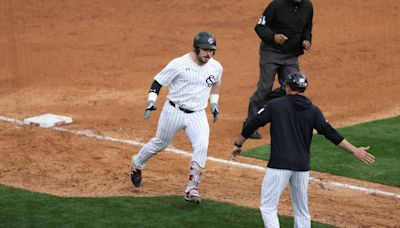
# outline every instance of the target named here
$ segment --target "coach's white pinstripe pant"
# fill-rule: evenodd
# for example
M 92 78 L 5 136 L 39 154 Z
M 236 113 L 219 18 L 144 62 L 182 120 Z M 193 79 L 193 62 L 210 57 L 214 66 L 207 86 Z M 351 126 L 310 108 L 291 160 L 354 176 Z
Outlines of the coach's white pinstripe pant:
M 263 181 L 261 191 L 260 209 L 264 223 L 264 226 L 270 228 L 275 228 L 280 227 L 277 212 L 280 197 L 287 184 L 290 182 L 292 202 L 294 213 L 294 227 L 299 228 L 308 228 L 311 226 L 310 221 L 310 217 L 308 207 L 308 195 L 307 195 L 309 179 L 309 171 L 304 171 L 304 172 L 279 169 L 267 168 Z
M 205 167 L 207 152 L 209 141 L 209 126 L 205 110 L 192 113 L 185 113 L 169 104 L 168 100 L 167 100 L 160 115 L 160 118 L 158 124 L 156 136 L 148 141 L 148 143 L 143 146 L 134 160 L 136 166 L 141 170 L 145 164 L 152 156 L 165 149 L 171 142 L 179 130 L 184 129 L 188 137 L 192 144 L 193 150 L 192 161 L 198 163 L 201 168 Z

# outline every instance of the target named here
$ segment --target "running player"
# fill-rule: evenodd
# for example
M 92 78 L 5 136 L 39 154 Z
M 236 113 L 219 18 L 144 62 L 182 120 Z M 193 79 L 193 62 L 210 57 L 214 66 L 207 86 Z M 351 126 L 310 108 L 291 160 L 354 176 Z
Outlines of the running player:
M 218 103 L 223 69 L 220 63 L 213 58 L 216 50 L 216 39 L 210 32 L 201 32 L 195 35 L 193 46 L 193 51 L 186 54 L 173 60 L 160 72 L 155 77 L 148 96 L 148 104 L 145 111 L 145 118 L 148 119 L 151 111 L 156 110 L 155 102 L 162 86 L 169 86 L 169 92 L 159 119 L 156 136 L 148 141 L 141 149 L 137 155 L 132 157 L 131 164 L 131 178 L 132 182 L 135 187 L 140 187 L 141 181 L 141 171 L 145 164 L 152 156 L 165 149 L 171 142 L 179 130 L 184 129 L 188 137 L 192 144 L 193 153 L 190 165 L 189 178 L 188 184 L 185 190 L 185 200 L 195 203 L 200 203 L 201 200 L 198 188 L 202 172 L 205 166 L 209 141 L 209 127 L 205 110 L 209 98 L 211 110 L 215 123 L 219 117 Z

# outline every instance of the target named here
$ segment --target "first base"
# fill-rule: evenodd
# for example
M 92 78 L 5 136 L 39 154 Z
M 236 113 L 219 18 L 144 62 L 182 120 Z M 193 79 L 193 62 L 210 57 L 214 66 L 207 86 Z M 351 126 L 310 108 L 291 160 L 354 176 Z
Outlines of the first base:
M 40 127 L 47 128 L 55 126 L 59 126 L 65 124 L 72 123 L 72 119 L 71 117 L 58 115 L 52 114 L 43 114 L 45 115 L 36 116 L 28 118 L 27 118 L 23 120 L 24 124 L 31 125 L 39 126 Z

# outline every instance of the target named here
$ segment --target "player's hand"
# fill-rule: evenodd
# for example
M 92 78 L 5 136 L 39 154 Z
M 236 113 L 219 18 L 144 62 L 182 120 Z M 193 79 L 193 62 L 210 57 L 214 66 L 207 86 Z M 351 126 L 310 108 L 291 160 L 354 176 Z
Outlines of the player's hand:
M 218 120 L 219 116 L 218 104 L 214 103 L 212 103 L 210 109 L 211 107 L 211 111 L 213 115 L 213 119 L 214 117 L 213 122 L 214 123 Z
M 307 50 L 307 51 L 311 49 L 311 45 L 310 41 L 306 40 L 305 39 L 302 43 L 303 49 Z
M 240 155 L 241 150 L 242 149 L 236 146 L 234 146 L 232 152 L 231 151 L 231 156 L 232 160 L 236 161 L 237 160 L 237 156 Z
M 369 147 L 360 147 L 356 148 L 356 149 L 353 154 L 359 160 L 365 163 L 366 164 L 370 164 L 374 162 L 375 161 L 375 157 L 371 154 L 366 151 L 371 147 L 367 146 Z
M 281 45 L 288 39 L 285 35 L 281 34 L 275 34 L 274 37 L 274 42 L 277 44 Z
M 150 114 L 152 110 L 153 111 L 157 109 L 157 107 L 156 107 L 154 102 L 153 101 L 149 101 L 146 108 L 144 113 L 144 117 L 145 119 L 149 119 L 150 118 Z

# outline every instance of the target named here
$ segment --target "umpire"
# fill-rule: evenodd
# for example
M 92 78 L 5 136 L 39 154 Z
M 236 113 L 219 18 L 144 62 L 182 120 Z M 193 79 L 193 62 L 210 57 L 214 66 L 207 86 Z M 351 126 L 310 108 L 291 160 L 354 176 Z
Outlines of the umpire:
M 249 120 L 243 129 L 238 139 L 234 142 L 234 146 L 232 152 L 232 159 L 236 160 L 237 155 L 240 154 L 242 145 L 255 129 L 264 126 L 268 123 L 271 123 L 270 129 L 271 139 L 271 153 L 262 185 L 261 193 L 260 208 L 265 227 L 279 227 L 277 212 L 278 203 L 282 192 L 289 182 L 291 189 L 291 195 L 294 212 L 294 227 L 310 227 L 310 217 L 308 209 L 308 200 L 307 193 L 309 179 L 310 161 L 310 147 L 314 129 L 336 145 L 352 154 L 357 159 L 367 164 L 374 163 L 375 157 L 366 151 L 370 148 L 368 147 L 356 147 L 341 136 L 327 121 L 319 108 L 315 105 L 306 97 L 303 94 L 308 85 L 307 79 L 305 75 L 299 72 L 289 73 L 285 83 L 287 95 L 277 98 L 271 100 L 259 111 L 257 115 Z
M 313 6 L 310 0 L 273 0 L 267 7 L 255 27 L 255 31 L 261 40 L 259 51 L 259 64 L 260 72 L 259 79 L 256 90 L 250 99 L 246 121 L 255 116 L 258 111 L 266 102 L 267 97 L 273 86 L 276 74 L 278 74 L 279 82 L 282 88 L 286 76 L 292 72 L 299 71 L 298 57 L 304 53 L 304 50 L 308 50 L 311 48 L 312 32 Z M 261 136 L 256 129 L 250 137 L 251 139 L 260 139 Z

